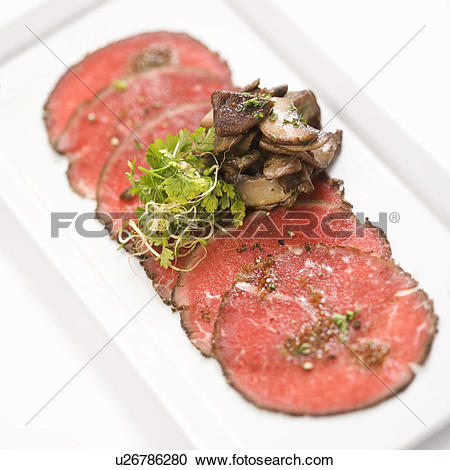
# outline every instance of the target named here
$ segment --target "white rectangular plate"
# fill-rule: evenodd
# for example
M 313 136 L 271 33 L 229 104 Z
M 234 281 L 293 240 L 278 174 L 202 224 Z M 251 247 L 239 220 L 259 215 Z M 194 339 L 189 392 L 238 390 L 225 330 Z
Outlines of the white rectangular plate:
M 400 223 L 388 225 L 388 234 L 395 259 L 418 280 L 434 301 L 441 327 L 428 361 L 410 387 L 400 394 L 402 401 L 421 418 L 425 426 L 397 399 L 393 398 L 367 410 L 327 417 L 293 417 L 261 410 L 242 399 L 225 381 L 216 362 L 203 357 L 190 344 L 179 325 L 178 317 L 156 298 L 143 311 L 115 340 L 197 447 L 286 448 L 397 448 L 409 446 L 435 429 L 449 418 L 450 384 L 447 361 L 450 356 L 450 331 L 446 315 L 450 306 L 448 281 L 450 277 L 449 234 L 445 215 L 445 199 L 432 210 L 421 199 L 433 200 L 417 191 L 418 186 L 408 186 L 408 182 L 419 178 L 438 191 L 429 175 L 418 167 L 413 174 L 408 165 L 408 155 L 404 155 L 403 167 L 409 178 L 403 176 L 401 158 L 388 167 L 384 147 L 373 145 L 373 134 L 364 130 L 382 128 L 383 113 L 367 100 L 357 106 L 357 116 L 348 108 L 346 122 L 337 116 L 330 127 L 344 129 L 343 151 L 332 170 L 332 176 L 345 179 L 347 196 L 356 209 L 377 220 L 379 211 L 400 213 Z M 61 63 L 39 42 L 1 67 L 1 114 L 3 133 L 1 143 L 1 167 L 2 195 L 46 253 L 84 301 L 86 306 L 112 335 L 155 293 L 142 270 L 134 263 L 108 239 L 82 239 L 71 227 L 57 239 L 50 238 L 50 212 L 55 211 L 87 211 L 95 209 L 95 202 L 81 199 L 70 191 L 64 173 L 67 162 L 49 148 L 42 118 L 42 107 L 53 85 L 65 70 Z M 324 87 L 323 76 L 334 72 L 339 80 L 330 76 L 327 97 L 334 93 L 343 95 L 354 86 L 321 52 L 308 56 L 309 73 L 303 76 L 297 62 L 290 67 L 275 50 L 281 44 L 265 42 L 236 10 L 222 0 L 155 2 L 136 0 L 130 2 L 110 1 L 44 39 L 48 46 L 67 64 L 75 63 L 87 52 L 116 39 L 147 30 L 187 31 L 218 51 L 229 61 L 236 83 L 244 84 L 259 75 L 268 86 L 287 82 L 292 89 L 315 88 L 315 76 L 320 90 Z M 400 152 L 404 143 L 415 151 L 416 164 L 420 150 L 402 134 L 396 134 L 394 122 L 389 137 L 392 148 Z M 277 15 L 277 29 L 285 27 L 291 37 L 303 37 L 287 20 Z M 333 115 L 333 102 L 324 102 L 319 95 L 325 121 Z M 450 188 L 450 179 L 443 171 L 438 177 Z M 260 30 L 261 24 L 253 21 L 253 27 Z M 299 46 L 291 40 L 292 51 Z

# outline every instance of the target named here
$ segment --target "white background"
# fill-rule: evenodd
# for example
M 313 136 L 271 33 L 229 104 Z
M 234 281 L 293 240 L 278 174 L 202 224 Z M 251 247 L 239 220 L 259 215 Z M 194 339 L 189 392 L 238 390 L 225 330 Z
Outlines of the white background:
M 0 237 L 0 256 L 3 316 L 0 334 L 0 364 L 2 375 L 0 411 L 0 446 L 5 447 L 62 447 L 181 448 L 190 446 L 189 437 L 185 436 L 116 348 L 112 344 L 57 397 L 30 427 L 23 427 L 29 417 L 27 402 L 34 383 L 46 384 L 42 391 L 48 399 L 62 384 L 59 377 L 70 377 L 107 339 L 80 301 L 38 250 L 5 205 L 1 202 L 2 231 Z M 449 93 L 448 48 L 450 37 L 448 30 L 449 4 L 445 2 L 332 2 L 303 2 L 296 0 L 283 0 L 278 2 L 300 26 L 309 35 L 361 86 L 425 23 L 427 28 L 367 87 L 366 92 L 392 115 L 417 140 L 450 169 L 445 125 L 448 121 Z M 2 5 L 1 27 L 38 4 L 40 0 L 22 1 Z M 447 428 L 420 447 L 450 448 L 450 429 Z

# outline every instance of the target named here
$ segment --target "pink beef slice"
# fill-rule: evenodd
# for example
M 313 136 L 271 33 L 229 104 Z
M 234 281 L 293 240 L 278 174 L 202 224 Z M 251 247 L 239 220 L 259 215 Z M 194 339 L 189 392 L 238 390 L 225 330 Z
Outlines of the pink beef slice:
M 98 217 L 106 221 L 115 237 L 122 224 L 122 220 L 128 220 L 134 217 L 134 211 L 139 205 L 139 200 L 137 196 L 130 197 L 125 195 L 130 183 L 125 173 L 129 171 L 128 162 L 135 158 L 138 166 L 145 166 L 146 145 L 159 138 L 163 139 L 169 134 L 177 134 L 182 129 L 194 130 L 199 127 L 200 121 L 210 108 L 210 103 L 208 102 L 182 105 L 150 121 L 140 128 L 137 133 L 138 138 L 131 134 L 116 150 L 105 165 L 98 183 L 97 192 L 97 211 Z M 170 302 L 172 290 L 178 278 L 178 271 L 162 268 L 157 260 L 151 258 L 141 261 L 147 274 L 153 281 L 153 285 L 164 302 Z M 179 258 L 176 265 L 181 268 L 185 258 Z
M 71 187 L 82 196 L 94 198 L 98 180 L 104 164 L 117 146 L 129 135 L 134 132 L 145 122 L 170 109 L 185 103 L 203 102 L 209 99 L 212 92 L 224 86 L 224 81 L 199 69 L 176 67 L 165 67 L 127 77 L 125 89 L 119 89 L 114 85 L 110 85 L 99 94 L 100 100 L 95 98 L 79 107 L 58 142 L 58 150 L 70 157 L 68 176 Z
M 260 407 L 292 414 L 321 415 L 349 411 L 368 406 L 388 397 L 408 385 L 415 375 L 410 365 L 423 363 L 427 355 L 436 329 L 436 320 L 431 302 L 415 281 L 391 260 L 373 253 L 366 253 L 353 248 L 316 245 L 300 253 L 286 252 L 276 257 L 244 266 L 231 290 L 225 295 L 216 324 L 214 338 L 214 352 L 232 386 L 247 399 Z M 350 311 L 355 313 L 344 334 L 333 319 Z
M 145 122 L 170 109 L 185 103 L 205 102 L 213 91 L 224 86 L 224 82 L 202 70 L 177 67 L 165 67 L 127 77 L 125 89 L 119 89 L 112 84 L 99 93 L 100 101 L 96 98 L 78 108 L 58 143 L 58 150 L 70 157 L 68 176 L 72 189 L 82 196 L 94 198 L 98 180 L 104 164 L 117 146 Z
M 264 212 L 258 212 L 247 218 L 241 233 L 236 233 L 234 237 L 214 238 L 208 241 L 207 252 L 200 246 L 189 256 L 184 267 L 187 271 L 181 272 L 174 290 L 172 298 L 175 307 L 181 311 L 181 323 L 192 343 L 205 355 L 211 355 L 212 338 L 215 321 L 223 294 L 233 285 L 236 275 L 244 264 L 254 262 L 262 256 L 275 255 L 283 251 L 288 247 L 301 250 L 306 246 L 322 243 L 329 245 L 345 245 L 353 246 L 365 251 L 390 256 L 391 252 L 386 237 L 378 231 L 361 225 L 348 208 L 321 201 L 305 201 L 299 200 L 293 208 L 279 207 L 268 215 Z M 318 225 L 314 230 L 310 230 L 301 225 L 294 227 L 294 223 L 310 222 L 316 220 Z M 330 180 L 320 180 L 317 185 L 334 183 Z M 321 224 L 325 227 L 332 227 L 333 231 L 322 229 Z
M 231 85 L 231 75 L 227 65 L 217 54 L 212 52 L 205 46 L 186 34 L 166 32 L 152 32 L 137 35 L 113 43 L 88 55 L 79 63 L 75 65 L 63 75 L 50 95 L 45 107 L 45 119 L 50 141 L 54 146 L 67 124 L 71 116 L 80 104 L 93 98 L 93 94 L 104 88 L 113 81 L 138 72 L 169 65 L 180 65 L 201 68 L 223 79 L 227 84 L 226 89 Z

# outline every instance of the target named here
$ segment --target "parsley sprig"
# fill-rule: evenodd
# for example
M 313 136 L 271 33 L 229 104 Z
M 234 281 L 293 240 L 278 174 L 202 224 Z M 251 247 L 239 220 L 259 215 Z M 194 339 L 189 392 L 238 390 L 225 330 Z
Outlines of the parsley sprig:
M 168 135 L 165 140 L 158 139 L 148 147 L 146 155 L 147 167 L 137 166 L 136 159 L 129 163 L 130 170 L 127 174 L 131 184 L 130 194 L 138 195 L 143 206 L 136 210 L 137 222 L 129 220 L 128 224 L 131 229 L 130 236 L 139 240 L 144 247 L 144 251 L 152 253 L 165 269 L 169 267 L 176 269 L 175 264 L 176 258 L 184 255 L 195 247 L 198 243 L 207 244 L 207 239 L 212 236 L 216 227 L 228 223 L 238 226 L 242 224 L 245 213 L 245 205 L 234 186 L 225 182 L 219 175 L 220 166 L 212 153 L 215 135 L 214 128 L 208 129 L 200 128 L 193 132 L 182 130 L 176 135 Z

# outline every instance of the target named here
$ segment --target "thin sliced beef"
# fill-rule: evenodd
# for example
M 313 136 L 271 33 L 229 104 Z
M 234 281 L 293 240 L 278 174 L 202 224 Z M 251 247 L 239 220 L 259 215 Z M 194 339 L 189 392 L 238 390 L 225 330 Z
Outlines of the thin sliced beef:
M 356 247 L 362 250 L 390 256 L 391 252 L 386 238 L 377 230 L 362 229 L 361 225 L 346 206 L 337 206 L 328 202 L 299 200 L 293 208 L 279 207 L 269 214 L 262 212 L 258 212 L 247 218 L 242 231 L 232 234 L 236 238 L 226 237 L 209 239 L 206 258 L 199 262 L 204 256 L 204 249 L 199 247 L 189 256 L 184 267 L 187 271 L 180 273 L 172 298 L 175 307 L 181 310 L 181 323 L 191 341 L 204 355 L 210 355 L 213 329 L 222 296 L 234 283 L 236 275 L 244 264 L 254 262 L 261 257 L 270 255 L 274 256 L 289 247 L 295 251 L 310 247 L 318 243 L 324 243 L 328 245 L 347 245 Z M 331 195 L 332 188 L 341 195 L 340 187 L 332 180 L 321 179 L 316 182 L 317 193 Z M 330 189 L 320 189 L 319 185 L 329 185 Z M 196 269 L 189 270 L 197 264 Z
M 135 131 L 145 122 L 165 111 L 185 103 L 203 102 L 208 99 L 212 91 L 223 86 L 223 81 L 199 69 L 176 67 L 165 67 L 133 75 L 127 78 L 122 87 L 110 85 L 99 94 L 100 100 L 95 98 L 91 101 L 79 107 L 58 142 L 58 151 L 69 155 L 70 161 L 68 176 L 71 186 L 79 195 L 94 198 L 98 179 L 104 164 L 114 149 L 131 133 Z
M 201 68 L 225 80 L 225 89 L 231 85 L 231 75 L 226 63 L 215 53 L 211 52 L 207 47 L 186 34 L 166 32 L 153 32 L 136 35 L 113 43 L 88 55 L 79 63 L 71 67 L 71 71 L 66 72 L 59 81 L 50 95 L 45 107 L 45 120 L 51 144 L 55 145 L 73 113 L 80 104 L 93 98 L 93 94 L 105 87 L 113 81 L 137 72 L 141 72 L 153 68 L 170 65 L 181 65 Z
M 136 157 L 137 165 L 145 166 L 146 145 L 158 138 L 164 138 L 169 134 L 176 134 L 181 129 L 195 130 L 199 125 L 200 121 L 209 107 L 209 102 L 182 105 L 150 121 L 140 128 L 137 133 L 140 140 L 131 134 L 115 151 L 105 165 L 98 183 L 97 192 L 97 213 L 99 217 L 108 223 L 114 237 L 122 225 L 121 221 L 133 218 L 134 211 L 140 204 L 137 196 L 131 197 L 127 196 L 127 190 L 129 186 L 129 181 L 125 173 L 129 170 L 127 162 Z M 165 303 L 170 302 L 172 290 L 178 278 L 178 272 L 171 269 L 163 269 L 158 261 L 151 258 L 142 261 L 143 266 L 149 278 L 153 280 L 153 286 Z M 186 258 L 180 258 L 176 265 L 180 268 Z
M 260 407 L 293 414 L 320 415 L 348 411 L 368 406 L 392 395 L 407 385 L 415 376 L 410 364 L 422 363 L 425 359 L 435 332 L 436 321 L 431 302 L 423 291 L 419 290 L 416 282 L 389 259 L 350 248 L 317 245 L 299 254 L 289 252 L 245 266 L 238 275 L 236 284 L 225 296 L 216 323 L 214 339 L 215 353 L 228 380 L 243 396 Z

